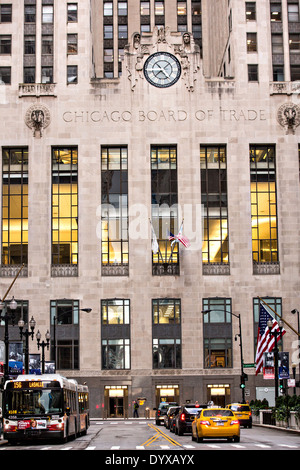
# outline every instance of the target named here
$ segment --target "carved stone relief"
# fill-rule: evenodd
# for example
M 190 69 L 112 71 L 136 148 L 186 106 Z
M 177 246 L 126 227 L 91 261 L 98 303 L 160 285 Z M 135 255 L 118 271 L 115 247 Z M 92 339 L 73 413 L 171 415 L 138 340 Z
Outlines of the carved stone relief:
M 36 136 L 42 137 L 44 128 L 45 129 L 50 125 L 50 113 L 47 107 L 39 104 L 35 104 L 30 107 L 27 111 L 25 117 L 25 122 L 28 127 L 33 130 L 33 137 L 38 137 Z

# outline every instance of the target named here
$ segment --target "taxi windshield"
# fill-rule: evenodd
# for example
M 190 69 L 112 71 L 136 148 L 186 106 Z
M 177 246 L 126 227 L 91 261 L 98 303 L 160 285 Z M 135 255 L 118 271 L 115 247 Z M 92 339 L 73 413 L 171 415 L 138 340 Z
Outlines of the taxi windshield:
M 38 416 L 51 413 L 62 413 L 62 395 L 61 390 L 42 389 L 38 390 L 29 390 L 23 389 L 21 390 L 13 390 L 7 392 L 6 401 L 6 406 L 5 411 L 11 415 L 25 415 Z
M 222 416 L 226 417 L 230 416 L 234 416 L 231 410 L 217 409 L 213 409 L 215 410 L 204 410 L 203 412 L 203 416 L 206 417 L 211 417 Z

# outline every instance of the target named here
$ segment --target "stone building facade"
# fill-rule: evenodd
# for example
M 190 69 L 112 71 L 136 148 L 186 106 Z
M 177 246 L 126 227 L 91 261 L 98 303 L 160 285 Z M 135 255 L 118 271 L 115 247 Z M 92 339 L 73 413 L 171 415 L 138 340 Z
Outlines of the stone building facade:
M 56 361 L 56 371 L 90 385 L 92 417 L 132 416 L 132 401 L 142 397 L 142 409 L 156 407 L 161 400 L 227 403 L 241 400 L 241 353 L 248 379 L 245 383 L 246 400 L 256 399 L 262 386 L 272 391 L 273 382 L 255 374 L 254 366 L 260 297 L 285 320 L 286 334 L 280 347 L 290 353 L 290 368 L 298 359 L 297 316 L 290 313 L 298 307 L 300 253 L 299 240 L 299 128 L 300 118 L 298 68 L 300 23 L 298 1 L 240 0 L 165 1 L 39 0 L 12 1 L 0 1 L 0 71 L 3 82 L 0 87 L 2 176 L 1 181 L 1 294 L 2 298 L 22 265 L 21 272 L 8 294 L 18 301 L 17 314 L 27 321 L 33 316 L 42 335 L 49 329 L 52 343 L 46 361 Z M 169 240 L 170 232 L 175 236 L 182 226 L 190 246 Z M 19 341 L 18 330 L 10 326 L 10 341 Z M 30 354 L 39 354 L 35 340 L 30 343 Z

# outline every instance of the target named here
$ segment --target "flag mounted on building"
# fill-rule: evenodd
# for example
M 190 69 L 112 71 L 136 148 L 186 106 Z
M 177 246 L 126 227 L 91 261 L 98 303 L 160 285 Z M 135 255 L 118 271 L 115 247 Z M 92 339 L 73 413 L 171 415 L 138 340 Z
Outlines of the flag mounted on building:
M 152 233 L 152 252 L 155 254 L 157 254 L 159 250 L 159 247 L 155 231 L 152 224 L 151 219 L 150 221 Z
M 187 249 L 190 245 L 190 242 L 188 238 L 183 235 L 183 220 L 181 226 L 177 235 L 173 235 L 170 231 L 169 234 L 168 240 L 171 241 L 171 242 L 172 247 L 174 243 L 179 242 L 181 242 Z
M 275 335 L 270 335 L 270 331 L 268 325 L 268 321 L 271 320 L 272 322 L 272 327 L 271 332 L 277 331 L 279 333 L 277 337 L 277 343 L 282 337 L 286 331 L 282 328 L 280 329 L 278 322 L 274 318 L 266 309 L 262 303 L 260 303 L 259 320 L 257 341 L 256 358 L 256 375 L 260 372 L 263 366 L 263 360 L 265 352 L 271 352 L 275 345 Z

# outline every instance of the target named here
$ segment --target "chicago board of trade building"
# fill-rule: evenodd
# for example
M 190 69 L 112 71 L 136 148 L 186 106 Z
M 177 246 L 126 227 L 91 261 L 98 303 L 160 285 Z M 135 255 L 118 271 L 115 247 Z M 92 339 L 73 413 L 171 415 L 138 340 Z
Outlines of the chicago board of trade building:
M 225 404 L 265 398 L 274 404 L 274 380 L 264 378 L 263 370 L 256 374 L 255 359 L 261 302 L 277 320 L 282 319 L 286 333 L 279 343 L 279 350 L 289 353 L 290 376 L 299 380 L 298 325 L 296 312 L 300 307 L 299 289 L 300 245 L 300 193 L 299 172 L 300 118 L 300 34 L 299 1 L 281 0 L 124 1 L 108 0 L 0 0 L 0 73 L 1 237 L 0 295 L 10 313 L 9 302 L 16 299 L 15 326 L 9 323 L 10 351 L 23 350 L 17 321 L 35 319 L 34 337 L 29 343 L 30 368 L 41 355 L 35 336 L 39 329 L 43 339 L 48 329 L 51 336 L 49 350 L 45 349 L 46 366 L 89 386 L 91 418 L 132 417 L 134 400 L 140 399 L 140 417 L 163 401 Z M 2 319 L 0 333 L 3 341 L 5 327 Z

